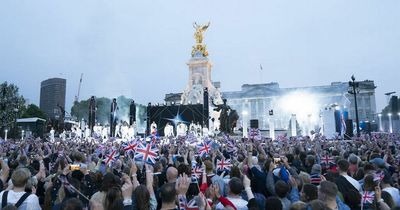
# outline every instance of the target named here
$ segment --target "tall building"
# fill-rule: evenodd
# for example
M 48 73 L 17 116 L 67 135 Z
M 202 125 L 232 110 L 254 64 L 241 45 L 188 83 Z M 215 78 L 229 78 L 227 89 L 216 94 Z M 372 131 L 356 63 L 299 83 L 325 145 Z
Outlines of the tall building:
M 61 106 L 65 109 L 66 87 L 66 79 L 58 78 L 51 78 L 41 82 L 40 101 L 40 109 L 46 113 L 49 119 L 56 120 L 60 119 L 61 115 L 62 114 L 60 109 L 57 105 Z

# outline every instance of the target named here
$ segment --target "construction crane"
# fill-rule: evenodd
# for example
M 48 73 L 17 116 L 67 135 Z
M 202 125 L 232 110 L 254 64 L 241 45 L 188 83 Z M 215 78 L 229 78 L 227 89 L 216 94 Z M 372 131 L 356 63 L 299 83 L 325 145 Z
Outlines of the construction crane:
M 75 102 L 79 102 L 80 91 L 82 82 L 83 74 L 82 72 L 81 74 L 79 83 L 77 95 L 75 97 Z

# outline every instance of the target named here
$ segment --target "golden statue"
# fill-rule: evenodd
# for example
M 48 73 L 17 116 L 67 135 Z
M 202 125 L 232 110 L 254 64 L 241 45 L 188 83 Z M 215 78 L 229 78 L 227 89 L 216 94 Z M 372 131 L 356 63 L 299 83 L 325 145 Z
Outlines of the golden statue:
M 194 47 L 193 45 L 192 53 L 191 53 L 193 58 L 196 53 L 197 52 L 201 52 L 201 54 L 205 57 L 209 56 L 208 55 L 208 53 L 206 49 L 206 45 L 202 43 L 203 39 L 203 33 L 206 31 L 210 24 L 210 22 L 209 22 L 205 25 L 199 25 L 195 22 L 194 21 L 193 26 L 195 29 L 194 37 L 196 41 L 196 45 Z
M 206 31 L 210 24 L 210 22 L 207 23 L 207 25 L 198 25 L 195 21 L 193 24 L 193 28 L 194 27 L 196 31 L 195 30 L 194 36 L 196 40 L 197 45 L 198 44 L 201 44 L 203 40 L 203 33 Z

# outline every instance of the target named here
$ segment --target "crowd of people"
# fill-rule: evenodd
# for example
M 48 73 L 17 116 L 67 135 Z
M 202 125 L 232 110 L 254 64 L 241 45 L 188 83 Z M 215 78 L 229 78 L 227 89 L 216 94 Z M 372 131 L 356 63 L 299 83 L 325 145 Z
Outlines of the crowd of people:
M 120 142 L 112 139 L 105 142 L 93 139 L 89 141 L 78 138 L 55 138 L 54 142 L 49 139 L 32 138 L 0 140 L 0 192 L 0 210 L 16 209 L 25 210 L 76 210 L 89 209 L 93 210 L 170 209 L 232 209 L 236 210 L 255 209 L 292 210 L 326 209 L 339 210 L 400 209 L 399 179 L 400 139 L 396 136 L 383 135 L 365 136 L 346 141 L 304 137 L 274 141 L 264 138 L 253 139 L 228 136 L 198 138 L 190 135 L 166 139 L 154 137 L 143 139 L 138 138 Z

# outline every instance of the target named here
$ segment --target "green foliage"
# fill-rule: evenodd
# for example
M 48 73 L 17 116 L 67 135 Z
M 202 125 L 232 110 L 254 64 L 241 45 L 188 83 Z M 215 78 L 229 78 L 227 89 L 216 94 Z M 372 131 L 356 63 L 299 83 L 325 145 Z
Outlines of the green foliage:
M 36 117 L 41 118 L 47 120 L 47 116 L 45 112 L 42 111 L 39 107 L 34 104 L 30 104 L 23 113 L 22 116 L 22 118 L 31 118 Z
M 7 82 L 3 82 L 5 83 L 0 84 L 0 128 L 2 129 L 14 127 L 13 126 L 16 120 L 22 114 L 25 109 L 24 102 L 25 104 L 25 99 L 21 96 L 20 96 L 18 92 L 19 88 L 13 84 L 7 84 Z

